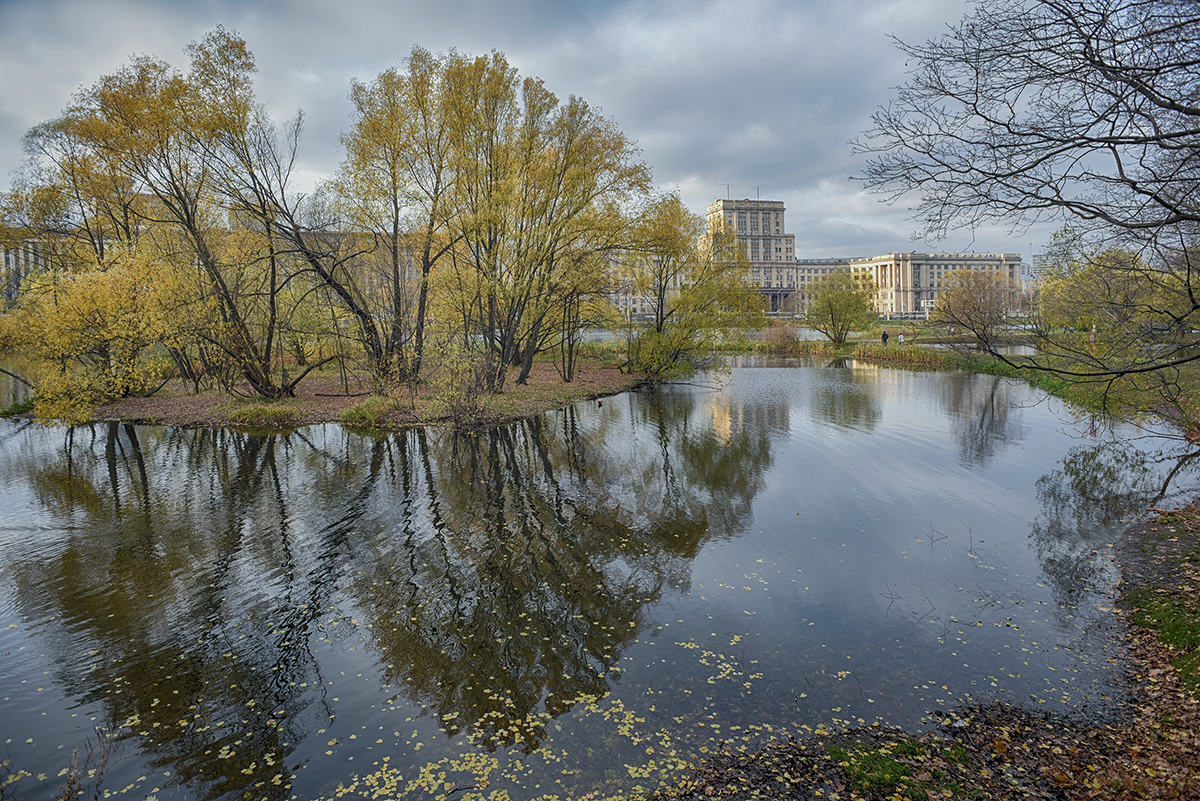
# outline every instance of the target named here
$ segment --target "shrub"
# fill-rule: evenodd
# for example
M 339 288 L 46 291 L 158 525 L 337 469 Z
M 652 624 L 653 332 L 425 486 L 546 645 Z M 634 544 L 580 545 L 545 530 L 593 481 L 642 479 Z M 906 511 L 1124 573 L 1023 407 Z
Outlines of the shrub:
M 373 395 L 345 410 L 340 415 L 340 419 L 343 425 L 370 428 L 379 427 L 385 424 L 388 416 L 396 407 L 396 403 L 393 399 L 379 395 Z

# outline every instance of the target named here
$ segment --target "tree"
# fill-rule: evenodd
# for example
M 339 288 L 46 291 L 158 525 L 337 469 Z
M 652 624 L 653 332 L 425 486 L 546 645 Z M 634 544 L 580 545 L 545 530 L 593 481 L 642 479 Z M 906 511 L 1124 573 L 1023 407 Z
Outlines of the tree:
M 128 207 L 143 226 L 157 231 L 157 247 L 181 263 L 195 265 L 206 293 L 216 303 L 217 325 L 197 333 L 219 350 L 255 393 L 270 397 L 289 395 L 310 367 L 290 376 L 277 355 L 286 312 L 278 303 L 294 266 L 275 235 L 276 204 L 271 192 L 271 178 L 285 174 L 291 164 L 271 147 L 274 128 L 254 100 L 251 77 L 256 67 L 244 41 L 220 28 L 187 47 L 192 69 L 185 76 L 159 60 L 141 57 L 82 92 L 73 106 L 51 127 L 64 132 L 106 165 L 114 187 L 128 187 L 138 200 Z
M 342 202 L 349 207 L 355 229 L 365 231 L 374 239 L 376 252 L 386 253 L 379 290 L 386 316 L 383 327 L 385 356 L 396 364 L 396 378 L 412 381 L 419 377 L 424 353 L 431 272 L 456 243 L 449 231 L 454 187 L 451 165 L 452 132 L 447 108 L 452 88 L 446 81 L 447 70 L 458 55 L 435 56 L 415 46 L 406 60 L 407 72 L 386 69 L 369 85 L 353 82 L 351 99 L 355 107 L 352 130 L 341 137 L 347 155 L 333 184 Z M 410 277 L 410 263 L 417 274 Z
M 874 126 L 857 143 L 857 151 L 873 156 L 862 177 L 867 187 L 894 199 L 913 190 L 921 194 L 915 213 L 922 235 L 937 237 L 952 229 L 996 221 L 1024 224 L 1040 219 L 1069 217 L 1080 227 L 1120 230 L 1142 236 L 1191 232 L 1200 220 L 1200 198 L 1195 190 L 1200 179 L 1200 105 L 1196 101 L 1200 80 L 1200 8 L 1187 0 L 1000 0 L 981 5 L 943 36 L 919 45 L 897 44 L 915 67 L 893 103 L 873 115 Z
M 675 193 L 656 198 L 641 212 L 633 235 L 633 250 L 628 254 L 624 282 L 631 292 L 648 300 L 653 316 L 650 327 L 631 343 L 631 366 L 634 370 L 664 376 L 689 372 L 701 363 L 700 356 L 719 342 L 765 324 L 763 299 L 747 281 L 749 265 L 739 239 L 729 230 L 706 231 L 703 218 L 689 212 Z
M 187 334 L 187 321 L 208 316 L 207 304 L 194 285 L 196 274 L 148 253 L 110 245 L 104 263 L 90 270 L 42 272 L 30 279 L 17 308 L 0 317 L 0 350 L 13 349 L 45 360 L 56 367 L 34 386 L 38 416 L 76 423 L 88 418 L 98 404 L 133 394 L 144 394 L 162 385 L 163 367 L 145 355 L 154 345 L 173 345 Z
M 852 331 L 861 330 L 877 317 L 875 306 L 876 289 L 873 280 L 864 274 L 857 274 L 847 270 L 834 270 L 809 287 L 809 300 L 802 317 L 805 325 L 824 334 L 835 345 L 842 346 Z
M 1038 369 L 1051 370 L 1083 386 L 1077 388 L 1079 395 L 1103 410 L 1129 412 L 1153 409 L 1188 427 L 1196 425 L 1198 410 L 1181 382 L 1181 367 L 1191 361 L 1196 340 L 1190 319 L 1193 304 L 1185 253 L 1150 264 L 1144 260 L 1145 252 L 1115 247 L 1102 239 L 1081 237 L 1067 228 L 1054 236 L 1038 286 L 1031 319 L 1040 355 L 1033 363 Z
M 354 267 L 363 250 L 356 241 L 337 230 L 337 220 L 319 200 L 294 192 L 290 186 L 304 117 L 300 113 L 280 129 L 254 97 L 252 77 L 257 67 L 243 39 L 221 28 L 187 47 L 191 68 L 185 75 L 158 60 L 142 57 L 84 91 L 61 119 L 44 128 L 69 135 L 72 153 L 92 154 L 92 161 L 104 164 L 112 186 L 135 197 L 129 208 L 142 225 L 164 232 L 157 245 L 197 268 L 216 307 L 220 323 L 202 333 L 203 340 L 219 350 L 253 392 L 266 397 L 289 396 L 306 374 L 335 356 L 290 369 L 282 354 L 298 304 L 326 300 L 330 315 L 326 330 L 353 330 L 365 356 L 366 367 L 380 377 L 391 367 L 387 348 Z M 30 153 L 46 163 L 46 148 Z M 61 174 L 68 160 L 51 160 Z M 72 158 L 69 165 L 85 164 L 86 159 Z
M 960 328 L 970 334 L 970 346 L 987 351 L 995 350 L 1002 342 L 1008 330 L 1010 317 L 1021 307 L 1021 292 L 1004 276 L 996 272 L 966 269 L 951 272 L 945 278 L 930 318 L 935 324 Z
M 865 186 L 893 201 L 912 191 L 920 195 L 914 214 L 921 234 L 935 239 L 951 230 L 999 222 L 1022 228 L 1038 221 L 1066 220 L 1074 233 L 1074 257 L 1081 266 L 1117 250 L 1135 254 L 1095 269 L 1074 270 L 1074 285 L 1092 296 L 1089 315 L 1120 322 L 1094 338 L 1112 337 L 1108 348 L 1080 342 L 1078 332 L 1041 325 L 1038 358 L 999 357 L 1017 366 L 1050 371 L 1071 382 L 1097 382 L 1105 396 L 1118 385 L 1162 385 L 1158 401 L 1197 423 L 1197 411 L 1184 409 L 1172 373 L 1199 358 L 1200 298 L 1195 286 L 1200 207 L 1200 7 L 1188 0 L 1000 0 L 980 5 L 943 36 L 917 45 L 897 42 L 913 69 L 892 104 L 878 111 L 855 149 L 871 157 L 862 176 Z M 1140 331 L 1176 331 L 1175 339 L 1148 346 Z M 1097 282 L 1084 291 L 1083 279 Z
M 618 210 L 649 191 L 650 173 L 634 144 L 615 125 L 577 96 L 562 103 L 536 78 L 521 79 L 500 53 L 484 58 L 451 60 L 444 78 L 451 87 L 449 105 L 453 135 L 454 207 L 449 233 L 457 243 L 451 255 L 463 332 L 478 331 L 488 357 L 490 390 L 498 392 L 503 389 L 510 366 L 519 366 L 518 383 L 523 383 L 545 338 L 544 329 L 580 267 L 600 255 L 616 252 L 624 243 L 624 220 Z

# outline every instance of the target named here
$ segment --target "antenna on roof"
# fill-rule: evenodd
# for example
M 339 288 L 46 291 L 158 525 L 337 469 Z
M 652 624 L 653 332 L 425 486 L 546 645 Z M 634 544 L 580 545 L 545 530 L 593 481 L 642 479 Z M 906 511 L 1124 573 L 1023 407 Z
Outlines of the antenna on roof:
M 726 189 L 726 199 L 730 199 L 730 190 L 733 184 L 721 184 L 718 186 L 724 186 Z

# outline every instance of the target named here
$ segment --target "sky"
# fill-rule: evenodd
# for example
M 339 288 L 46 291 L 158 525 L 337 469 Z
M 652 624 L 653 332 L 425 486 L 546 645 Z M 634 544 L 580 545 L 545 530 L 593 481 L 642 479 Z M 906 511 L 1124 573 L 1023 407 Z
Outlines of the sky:
M 855 257 L 901 251 L 1022 253 L 1027 262 L 1049 234 L 1041 229 L 1014 233 L 1006 227 L 956 232 L 938 242 L 915 240 L 904 200 L 890 206 L 852 180 L 866 165 L 850 146 L 904 79 L 907 67 L 889 36 L 916 42 L 939 35 L 971 8 L 964 0 L 387 0 L 0 0 L 0 189 L 5 189 L 22 158 L 21 137 L 33 125 L 60 115 L 75 94 L 139 56 L 154 56 L 186 71 L 185 46 L 219 25 L 242 36 L 256 57 L 256 93 L 279 121 L 305 112 L 299 178 L 308 187 L 333 174 L 341 159 L 338 135 L 350 126 L 350 81 L 369 82 L 388 67 L 399 66 L 413 46 L 472 55 L 501 51 L 522 76 L 537 76 L 561 99 L 575 94 L 601 110 L 638 144 L 660 190 L 678 191 L 688 207 L 699 214 L 716 198 L 758 198 L 785 202 L 787 232 L 795 234 L 798 258 Z

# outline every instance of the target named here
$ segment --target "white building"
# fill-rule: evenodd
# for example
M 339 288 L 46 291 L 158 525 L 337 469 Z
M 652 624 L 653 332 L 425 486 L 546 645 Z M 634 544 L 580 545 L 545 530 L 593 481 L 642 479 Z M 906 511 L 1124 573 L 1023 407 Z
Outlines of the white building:
M 33 241 L 0 247 L 0 310 L 14 305 L 17 299 L 21 283 L 28 274 L 47 267 L 47 253 L 45 244 Z
M 925 316 L 932 310 L 946 276 L 958 270 L 979 270 L 997 273 L 1008 280 L 1016 288 L 1021 287 L 1021 254 L 979 254 L 975 253 L 937 254 L 907 252 L 886 254 L 869 258 L 849 259 L 848 264 L 852 271 L 865 273 L 873 279 L 877 288 L 876 309 L 883 315 Z

